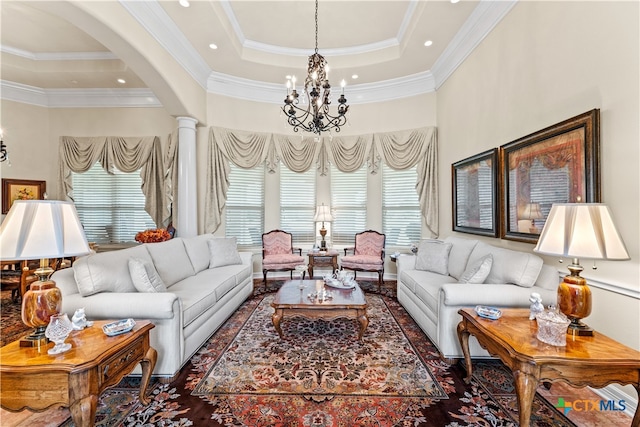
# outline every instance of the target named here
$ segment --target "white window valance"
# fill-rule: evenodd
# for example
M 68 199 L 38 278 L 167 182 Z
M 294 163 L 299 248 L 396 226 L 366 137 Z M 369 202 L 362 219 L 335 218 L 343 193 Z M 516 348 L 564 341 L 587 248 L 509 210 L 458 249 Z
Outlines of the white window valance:
M 269 173 L 274 173 L 281 161 L 289 169 L 296 172 L 305 172 L 315 165 L 322 176 L 327 175 L 330 164 L 334 164 L 341 172 L 352 172 L 359 169 L 366 163 L 371 174 L 377 174 L 381 160 L 392 168 L 400 170 L 417 166 L 418 177 L 416 187 L 425 224 L 434 236 L 438 235 L 437 132 L 435 126 L 396 132 L 341 137 L 301 137 L 297 135 L 285 135 L 242 131 L 216 127 L 210 127 L 207 163 L 207 194 L 205 202 L 205 233 L 214 232 L 220 225 L 228 188 L 229 161 L 242 168 L 252 168 L 264 162 Z
M 73 200 L 72 172 L 81 173 L 87 171 L 98 161 L 109 174 L 114 167 L 123 172 L 130 173 L 140 170 L 140 175 L 142 182 L 142 192 L 145 197 L 145 209 L 157 226 L 162 226 L 168 219 L 168 213 L 166 209 L 162 149 L 159 137 L 155 136 L 141 137 L 81 137 L 61 136 L 59 148 L 59 166 L 58 193 L 65 199 Z

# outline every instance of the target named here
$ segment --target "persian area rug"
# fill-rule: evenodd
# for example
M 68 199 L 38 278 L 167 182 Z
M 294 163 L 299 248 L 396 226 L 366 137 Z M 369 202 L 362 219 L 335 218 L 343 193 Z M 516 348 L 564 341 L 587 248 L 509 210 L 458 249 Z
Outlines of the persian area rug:
M 27 334 L 31 328 L 30 328 L 23 323 L 21 319 L 21 300 L 15 301 L 11 298 L 11 291 L 7 290 L 0 293 L 0 346 L 3 346 L 22 337 L 22 336 Z
M 216 369 L 232 353 L 243 361 L 238 345 L 252 346 L 249 338 L 241 338 L 252 325 L 252 319 L 263 319 L 263 336 L 255 336 L 256 344 L 268 341 L 267 335 L 277 336 L 275 330 L 267 331 L 271 323 L 267 293 L 249 298 L 186 364 L 175 381 L 170 384 L 152 383 L 149 387 L 150 405 L 142 405 L 137 398 L 139 379 L 130 377 L 100 395 L 95 425 L 102 427 L 140 426 L 185 427 L 189 426 L 262 427 L 408 427 L 517 426 L 518 414 L 512 375 L 499 361 L 485 362 L 475 361 L 473 379 L 467 386 L 462 379 L 467 375 L 461 364 L 450 366 L 439 359 L 436 349 L 395 298 L 366 294 L 372 307 L 371 318 L 360 352 L 340 347 L 352 346 L 356 335 L 355 324 L 324 322 L 313 325 L 303 320 L 284 320 L 285 342 L 255 352 L 270 370 L 256 374 L 262 386 L 248 385 L 249 391 L 228 394 L 219 384 L 212 381 L 212 375 L 220 375 Z M 0 425 L 30 427 L 73 426 L 68 409 L 55 409 L 39 413 L 0 411 Z M 536 393 L 532 411 L 532 426 L 576 427 L 565 416 Z M 316 340 L 322 359 L 308 352 L 298 356 L 307 366 L 309 374 L 299 375 L 301 371 L 298 367 L 279 368 L 285 361 L 291 360 L 292 348 L 304 349 L 306 341 L 313 342 L 316 334 L 325 336 L 324 347 Z M 284 393 L 274 382 L 290 382 L 288 372 L 295 372 L 296 387 L 304 387 L 301 377 L 309 377 L 312 391 L 318 381 L 331 392 Z M 391 346 L 385 342 L 370 340 L 376 334 L 393 335 L 386 327 L 396 327 L 394 340 L 404 343 L 407 354 L 401 354 L 403 365 L 384 354 Z M 406 395 L 402 391 L 382 386 L 388 371 L 366 371 L 384 358 L 395 370 L 394 381 L 420 395 Z M 429 386 L 416 384 L 399 372 L 398 366 L 429 382 Z M 233 362 L 229 375 L 237 378 L 250 372 L 246 366 Z M 330 342 L 329 335 L 338 332 L 344 335 L 338 345 Z M 339 369 L 327 369 L 329 357 L 341 363 Z M 301 335 L 291 343 L 293 335 L 298 329 Z M 348 379 L 357 373 L 361 375 L 359 381 Z M 409 360 L 415 361 L 417 367 L 409 369 Z M 350 387 L 358 390 L 358 394 L 346 392 Z M 307 361 L 318 358 L 316 366 Z M 423 373 L 421 365 L 428 369 L 428 374 Z M 265 384 L 275 391 L 266 392 Z
M 206 397 L 235 394 L 264 395 L 301 395 L 313 401 L 320 401 L 340 396 L 416 397 L 438 399 L 446 399 L 447 395 L 419 356 L 380 297 L 371 295 L 367 296 L 369 324 L 362 341 L 357 340 L 357 323 L 351 319 L 337 319 L 330 321 L 304 319 L 299 317 L 287 318 L 282 323 L 284 339 L 280 338 L 272 324 L 271 317 L 274 311 L 271 306 L 274 296 L 270 295 L 265 297 L 221 356 L 216 361 L 192 394 Z

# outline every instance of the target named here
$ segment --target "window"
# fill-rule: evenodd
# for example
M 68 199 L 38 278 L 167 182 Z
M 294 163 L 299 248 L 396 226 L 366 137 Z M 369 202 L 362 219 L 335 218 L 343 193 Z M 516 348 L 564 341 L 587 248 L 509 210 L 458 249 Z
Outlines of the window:
M 116 169 L 110 174 L 103 169 L 100 163 L 96 163 L 85 173 L 72 173 L 73 197 L 79 218 L 83 226 L 88 240 L 93 242 L 105 244 L 112 243 L 133 242 L 137 232 L 157 227 L 145 209 L 145 198 L 141 189 L 141 179 L 138 171 L 131 173 L 124 173 Z
M 231 163 L 229 178 L 229 188 L 227 194 L 225 224 L 225 233 L 227 237 L 236 237 L 238 246 L 246 248 L 253 247 L 262 247 L 262 234 L 264 227 L 264 166 L 251 169 L 243 169 Z
M 416 167 L 404 170 L 395 170 L 384 164 L 382 178 L 383 184 L 383 231 L 386 236 L 386 246 L 408 246 L 412 243 L 417 243 L 421 236 L 421 215 L 419 201 L 415 187 L 417 179 Z
M 366 204 L 367 192 L 367 167 L 365 166 L 354 172 L 342 172 L 332 165 L 331 168 L 331 206 L 334 218 L 332 225 L 332 240 L 333 244 L 350 246 L 354 244 L 355 234 L 366 230 L 366 214 L 367 208 Z
M 295 244 L 306 243 L 311 243 L 315 241 L 315 225 L 314 221 L 315 209 L 315 180 L 316 172 L 314 168 L 302 173 L 297 173 L 290 170 L 284 166 L 280 166 L 280 228 L 292 234 L 293 240 Z

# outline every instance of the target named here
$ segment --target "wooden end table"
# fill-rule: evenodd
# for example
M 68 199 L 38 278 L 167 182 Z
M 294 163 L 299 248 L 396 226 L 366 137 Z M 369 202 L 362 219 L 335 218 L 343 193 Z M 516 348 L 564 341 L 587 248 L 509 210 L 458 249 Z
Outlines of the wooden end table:
M 504 364 L 510 368 L 513 373 L 519 411 L 519 423 L 521 427 L 530 427 L 530 417 L 534 395 L 539 382 L 564 381 L 575 386 L 582 387 L 589 385 L 598 388 L 614 383 L 633 385 L 640 395 L 640 352 L 617 342 L 600 333 L 595 333 L 592 337 L 567 335 L 567 344 L 564 348 L 543 343 L 537 339 L 537 322 L 529 319 L 529 309 L 501 309 L 503 315 L 497 320 L 490 320 L 478 316 L 473 309 L 466 308 L 459 311 L 462 321 L 458 324 L 457 331 L 464 355 L 467 369 L 465 381 L 469 384 L 472 374 L 472 367 L 468 343 L 470 335 L 474 335 L 480 344 L 491 354 L 500 358 Z M 631 426 L 636 427 L 640 426 L 640 405 L 636 410 Z
M 325 285 L 323 280 L 292 280 L 284 283 L 277 293 L 271 305 L 275 310 L 272 316 L 273 324 L 281 339 L 283 336 L 281 322 L 284 317 L 293 317 L 298 316 L 309 319 L 333 320 L 339 318 L 349 318 L 356 319 L 359 325 L 358 340 L 361 340 L 369 322 L 366 312 L 367 303 L 363 292 L 358 285 L 353 289 L 346 290 L 330 288 L 334 298 L 323 301 L 311 300 L 306 296 Z M 298 288 L 301 282 L 305 285 L 304 289 Z
M 20 347 L 18 340 L 0 348 L 0 407 L 12 411 L 18 411 L 28 408 L 39 412 L 55 405 L 69 406 L 74 425 L 85 427 L 93 426 L 99 395 L 107 388 L 116 385 L 140 363 L 142 368 L 142 378 L 140 387 L 139 400 L 144 404 L 148 404 L 150 400 L 146 397 L 147 387 L 157 359 L 157 351 L 149 345 L 149 332 L 155 325 L 148 321 L 137 321 L 132 331 L 113 337 L 107 336 L 102 330 L 102 326 L 111 321 L 96 321 L 93 326 L 71 333 L 66 342 L 72 343 L 72 348 L 67 352 L 56 355 L 48 355 L 47 350 L 52 347 L 53 343 L 41 348 L 34 347 L 30 348 Z
M 332 267 L 332 274 L 338 270 L 338 251 L 331 250 L 323 253 L 317 252 L 308 252 L 308 265 L 309 277 L 312 279 L 314 275 L 314 267 Z

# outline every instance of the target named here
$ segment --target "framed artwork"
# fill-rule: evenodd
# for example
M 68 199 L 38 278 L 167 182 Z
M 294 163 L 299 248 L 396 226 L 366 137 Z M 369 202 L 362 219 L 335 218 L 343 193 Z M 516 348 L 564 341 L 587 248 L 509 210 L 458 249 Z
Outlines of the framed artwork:
M 496 237 L 498 233 L 497 206 L 497 172 L 498 150 L 495 148 L 451 164 L 453 215 L 452 222 L 454 231 Z
M 599 109 L 594 109 L 504 145 L 500 147 L 499 157 L 500 165 L 501 216 L 500 233 L 503 239 L 536 243 L 553 203 L 600 202 Z
M 11 179 L 6 179 L 2 178 L 2 214 L 6 214 L 15 200 L 33 200 L 44 199 L 44 195 L 46 190 L 46 181 Z

